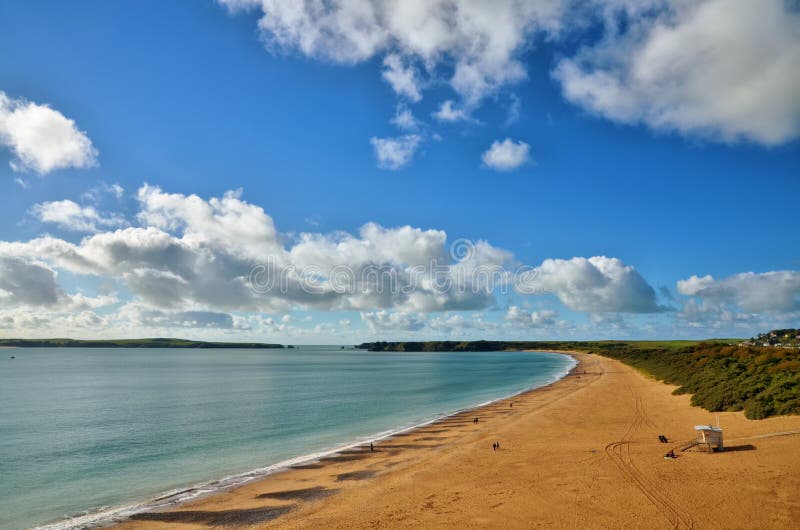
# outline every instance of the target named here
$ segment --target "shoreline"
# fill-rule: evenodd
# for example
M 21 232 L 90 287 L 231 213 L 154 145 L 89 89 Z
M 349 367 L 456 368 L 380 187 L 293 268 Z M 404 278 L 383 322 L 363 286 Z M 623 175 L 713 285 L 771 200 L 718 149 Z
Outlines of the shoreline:
M 266 480 L 278 474 L 290 472 L 298 466 L 312 465 L 330 458 L 335 458 L 355 449 L 373 443 L 378 447 L 381 443 L 439 423 L 460 415 L 476 412 L 493 404 L 553 386 L 572 374 L 581 363 L 575 356 L 581 352 L 530 350 L 523 351 L 564 355 L 571 358 L 571 366 L 555 375 L 546 383 L 526 388 L 486 401 L 460 408 L 450 412 L 407 425 L 396 427 L 358 438 L 335 447 L 301 455 L 261 467 L 161 493 L 150 499 L 111 507 L 104 507 L 97 510 L 57 520 L 33 527 L 37 530 L 64 530 L 89 527 L 96 528 L 111 528 L 127 522 L 136 515 L 174 508 L 213 497 L 248 485 Z
M 556 382 L 467 412 L 457 413 L 375 444 L 375 453 L 363 445 L 306 465 L 300 465 L 238 487 L 162 511 L 141 513 L 115 526 L 119 530 L 207 528 L 211 526 L 262 528 L 311 528 L 480 527 L 528 528 L 532 527 L 733 528 L 791 528 L 800 518 L 800 447 L 796 436 L 775 434 L 800 431 L 800 417 L 788 416 L 748 421 L 741 412 L 711 413 L 689 405 L 689 395 L 671 395 L 674 387 L 646 378 L 629 366 L 601 356 L 561 351 L 580 360 L 566 376 Z M 693 425 L 713 423 L 717 415 L 725 431 L 726 451 L 720 453 L 680 452 L 678 447 L 693 433 Z M 670 461 L 662 457 L 671 448 L 680 456 Z M 657 439 L 662 434 L 670 440 L 666 445 Z M 498 451 L 491 447 L 497 440 L 502 445 Z

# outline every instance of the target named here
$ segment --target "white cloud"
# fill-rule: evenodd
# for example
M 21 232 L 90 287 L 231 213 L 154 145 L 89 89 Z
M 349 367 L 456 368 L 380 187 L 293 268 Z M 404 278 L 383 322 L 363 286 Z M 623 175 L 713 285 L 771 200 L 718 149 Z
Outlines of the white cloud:
M 374 332 L 379 331 L 417 331 L 425 327 L 426 321 L 425 315 L 403 312 L 391 312 L 383 310 L 372 312 L 360 312 L 361 318 L 367 325 L 370 330 Z
M 32 310 L 26 309 L 16 310 L 0 309 L 0 329 L 12 330 L 15 336 L 23 336 L 27 335 L 36 338 L 41 338 L 44 332 L 51 336 L 67 336 L 74 337 L 76 333 L 83 334 L 106 330 L 111 322 L 108 318 L 100 316 L 92 311 L 81 311 L 73 312 Z
M 653 0 L 641 1 L 617 0 L 509 0 L 493 2 L 455 2 L 451 0 L 342 0 L 298 2 L 294 0 L 218 0 L 232 10 L 260 9 L 259 32 L 269 51 L 299 52 L 305 56 L 347 65 L 379 58 L 384 62 L 383 76 L 401 96 L 417 102 L 424 87 L 447 83 L 458 96 L 462 108 L 441 109 L 441 119 L 459 120 L 458 111 L 467 116 L 488 97 L 530 75 L 522 57 L 539 40 L 588 43 L 573 53 L 568 50 L 552 72 L 568 100 L 596 114 L 618 122 L 645 125 L 654 129 L 725 141 L 747 140 L 769 145 L 781 144 L 800 135 L 800 42 L 800 14 L 795 3 L 785 0 Z
M 500 171 L 508 171 L 516 169 L 525 164 L 530 162 L 530 145 L 522 141 L 515 142 L 509 138 L 504 139 L 506 140 L 493 142 L 489 149 L 482 154 L 482 159 L 485 165 L 493 169 Z
M 116 315 L 119 320 L 125 321 L 126 325 L 144 328 L 162 328 L 166 329 L 187 328 L 233 329 L 235 325 L 233 316 L 227 313 L 211 311 L 166 311 L 137 304 L 125 304 Z
M 538 267 L 530 271 L 528 287 L 542 293 L 549 292 L 557 296 L 564 305 L 573 310 L 594 313 L 624 312 L 629 313 L 651 313 L 663 311 L 662 307 L 657 304 L 655 291 L 633 267 L 624 264 L 619 259 L 602 256 L 596 256 L 590 258 L 576 257 L 569 260 L 555 259 L 547 259 Z
M 463 256 L 454 251 L 455 260 L 447 251 L 445 232 L 408 227 L 387 228 L 368 222 L 356 236 L 341 232 L 330 234 L 302 233 L 290 247 L 286 248 L 271 219 L 260 207 L 243 201 L 235 191 L 206 201 L 198 196 L 166 193 L 156 187 L 145 185 L 138 192 L 140 226 L 96 233 L 76 244 L 46 236 L 26 242 L 0 242 L 0 256 L 30 261 L 39 260 L 77 274 L 121 279 L 135 297 L 155 308 L 175 310 L 199 310 L 274 311 L 297 307 L 328 310 L 394 309 L 405 312 L 422 312 L 487 308 L 494 303 L 493 289 L 508 281 L 508 272 L 503 266 L 513 258 L 510 253 L 481 241 L 471 244 Z M 634 269 L 613 258 L 595 257 L 566 260 L 546 260 L 529 276 L 536 292 L 554 293 L 566 305 L 574 310 L 592 312 L 659 312 L 654 291 Z M 269 289 L 254 289 L 250 282 L 254 267 L 265 266 L 262 280 L 270 282 Z M 336 271 L 345 273 L 346 289 L 342 289 Z
M 65 311 L 79 311 L 101 307 L 116 303 L 116 297 L 108 295 L 103 295 L 96 297 L 88 297 L 80 293 L 72 294 L 65 293 L 56 281 L 57 272 L 44 262 L 29 258 L 0 254 L 0 306 L 5 309 L 21 307 L 25 308 L 42 307 Z
M 82 314 L 83 323 L 94 319 L 116 329 L 146 334 L 153 328 L 202 330 L 313 336 L 313 328 L 295 329 L 290 314 L 280 319 L 261 315 L 296 310 L 357 311 L 370 330 L 427 330 L 447 334 L 494 332 L 499 326 L 478 316 L 467 317 L 457 312 L 495 307 L 499 287 L 511 286 L 508 268 L 514 256 L 484 241 L 472 243 L 456 240 L 449 249 L 446 232 L 405 226 L 390 228 L 367 222 L 357 233 L 303 233 L 293 237 L 280 236 L 271 217 L 258 206 L 242 200 L 240 191 L 209 199 L 163 191 L 147 184 L 137 191 L 139 226 L 115 229 L 95 224 L 98 231 L 74 243 L 50 236 L 17 242 L 0 242 L 0 306 L 0 318 L 16 326 L 27 326 L 42 319 L 51 319 L 53 332 L 68 324 L 67 314 Z M 520 293 L 555 294 L 569 309 L 593 313 L 658 312 L 654 291 L 634 269 L 613 258 L 597 257 L 546 261 L 531 270 L 529 279 L 534 289 Z M 91 317 L 95 309 L 119 303 L 118 294 L 93 296 L 67 292 L 56 282 L 58 271 L 70 272 L 71 284 L 88 275 L 113 284 L 126 305 Z M 508 311 L 505 327 L 522 320 L 529 329 L 563 328 L 552 310 L 525 312 L 517 308 Z M 322 324 L 319 332 L 333 335 L 345 325 L 341 323 Z
M 688 296 L 693 296 L 704 289 L 711 286 L 715 283 L 713 277 L 708 275 L 701 277 L 694 275 L 685 280 L 679 280 L 676 285 L 678 293 Z
M 702 277 L 694 276 L 677 282 L 677 289 L 680 294 L 699 298 L 704 303 L 706 308 L 724 306 L 752 313 L 769 312 L 787 312 L 800 311 L 800 271 L 785 270 L 760 273 L 747 272 L 737 274 L 718 280 L 709 275 Z M 697 310 L 696 304 L 692 309 Z
M 107 214 L 100 214 L 93 206 L 81 206 L 70 200 L 64 200 L 35 204 L 30 212 L 42 222 L 53 223 L 66 230 L 86 232 L 96 232 L 102 227 L 117 227 L 126 225 L 125 219 L 117 215 Z
M 96 165 L 97 152 L 88 136 L 78 128 L 74 121 L 46 105 L 41 105 L 20 99 L 9 98 L 4 92 L 0 92 L 0 144 L 9 147 L 16 158 L 11 161 L 11 167 L 16 171 L 32 170 L 40 174 L 45 174 L 57 169 L 72 167 L 83 168 Z
M 105 182 L 100 182 L 99 184 L 91 188 L 86 192 L 82 194 L 82 199 L 88 202 L 97 203 L 106 195 L 110 195 L 117 199 L 121 199 L 123 196 L 125 191 L 123 187 L 117 183 L 109 184 Z
M 245 202 L 234 192 L 207 201 L 193 195 L 169 194 L 147 184 L 138 191 L 141 226 L 96 233 L 75 244 L 48 236 L 19 243 L 0 242 L 0 255 L 27 260 L 38 259 L 76 274 L 118 278 L 137 299 L 155 308 L 174 311 L 198 310 L 271 311 L 299 308 L 326 310 L 354 310 L 391 309 L 410 313 L 487 308 L 494 303 L 493 289 L 509 280 L 504 266 L 513 256 L 483 241 L 471 244 L 468 252 L 455 261 L 446 250 L 446 233 L 409 227 L 387 228 L 371 223 L 364 225 L 357 236 L 345 233 L 321 234 L 301 234 L 293 245 L 286 249 L 270 217 L 259 207 Z M 544 261 L 531 275 L 536 292 L 553 292 L 571 309 L 593 312 L 658 312 L 654 291 L 634 269 L 613 258 L 595 257 Z M 264 266 L 261 277 L 251 277 L 256 267 Z M 340 272 L 347 281 L 343 290 Z
M 395 115 L 391 122 L 399 128 L 405 131 L 414 131 L 420 129 L 420 122 L 415 117 L 410 109 L 406 105 L 399 104 L 396 109 Z
M 507 112 L 507 116 L 503 126 L 507 127 L 516 123 L 520 120 L 521 114 L 521 99 L 512 93 L 510 102 L 508 106 Z
M 595 313 L 589 315 L 589 319 L 590 325 L 585 327 L 588 329 L 594 329 L 596 333 L 598 330 L 605 336 L 613 335 L 617 336 L 621 333 L 627 334 L 632 330 L 631 326 L 621 314 L 617 313 Z
M 727 141 L 745 139 L 768 145 L 779 144 L 797 137 L 800 131 L 800 17 L 798 10 L 785 0 L 711 0 L 695 2 L 661 0 L 643 4 L 627 3 L 605 5 L 607 19 L 605 36 L 596 45 L 583 48 L 576 56 L 561 60 L 554 71 L 555 78 L 560 81 L 566 98 L 592 112 L 618 122 L 644 124 L 656 130 L 671 131 Z M 624 32 L 616 21 L 627 20 Z
M 469 116 L 470 115 L 461 108 L 457 108 L 452 100 L 445 100 L 440 106 L 432 115 L 438 121 L 451 123 L 463 121 L 470 122 L 474 122 L 475 120 Z
M 411 161 L 422 139 L 420 135 L 416 134 L 408 134 L 402 136 L 391 138 L 382 138 L 374 137 L 370 140 L 375 152 L 379 167 L 384 169 L 395 170 L 400 169 L 408 165 Z
M 501 286 L 511 286 L 508 267 L 514 264 L 512 254 L 482 241 L 468 244 L 464 253 L 440 230 L 366 224 L 356 233 L 305 233 L 289 237 L 281 235 L 265 210 L 242 199 L 240 192 L 229 192 L 218 198 L 204 199 L 197 196 L 163 192 L 159 187 L 144 185 L 137 192 L 140 226 L 116 229 L 96 224 L 97 231 L 74 243 L 46 235 L 29 241 L 0 242 L 0 327 L 30 334 L 92 333 L 111 328 L 120 334 L 145 336 L 159 330 L 191 329 L 198 337 L 247 332 L 251 336 L 342 337 L 344 327 L 358 333 L 357 327 L 338 320 L 306 328 L 296 326 L 288 310 L 355 311 L 370 331 L 387 334 L 429 332 L 434 336 L 541 333 L 631 334 L 645 329 L 654 313 L 665 312 L 654 291 L 634 267 L 610 257 L 547 259 L 529 271 L 518 294 L 554 294 L 567 309 L 590 314 L 588 328 L 568 324 L 553 309 L 526 310 L 513 305 L 494 322 L 469 311 L 496 308 Z M 788 326 L 800 316 L 800 271 L 775 271 L 763 273 L 742 273 L 723 278 L 692 276 L 677 283 L 677 293 L 688 298 L 681 310 L 657 317 L 687 330 L 736 330 L 739 336 L 780 324 Z M 63 271 L 71 285 L 80 285 L 84 276 L 95 277 L 86 284 L 107 283 L 112 284 L 100 296 L 67 291 L 58 281 Z M 474 272 L 500 270 L 500 281 L 492 287 Z M 259 266 L 266 266 L 253 286 L 251 273 Z
M 137 299 L 155 308 L 174 310 L 200 310 L 274 311 L 300 307 L 324 310 L 390 308 L 413 311 L 433 311 L 487 307 L 494 299 L 487 285 L 472 285 L 462 271 L 506 258 L 508 254 L 485 243 L 476 244 L 476 253 L 454 263 L 444 249 L 446 233 L 409 227 L 385 228 L 370 222 L 363 226 L 358 236 L 340 232 L 332 234 L 303 234 L 287 249 L 269 217 L 261 208 L 243 201 L 233 192 L 206 201 L 194 195 L 169 194 L 147 184 L 138 191 L 140 226 L 96 233 L 75 244 L 48 236 L 24 242 L 0 242 L 0 255 L 27 260 L 38 259 L 75 274 L 119 279 Z M 439 265 L 447 284 L 440 289 L 433 281 L 433 269 Z M 337 271 L 348 274 L 346 288 L 341 290 Z
M 418 86 L 419 82 L 415 68 L 404 66 L 402 58 L 398 55 L 393 53 L 388 55 L 384 58 L 383 64 L 385 68 L 382 74 L 383 77 L 390 85 L 396 94 L 406 97 L 413 102 L 421 101 L 422 97 Z
M 510 306 L 503 318 L 512 323 L 530 327 L 538 328 L 555 326 L 557 322 L 558 312 L 551 310 L 545 310 L 529 312 L 517 306 Z
M 64 295 L 55 280 L 55 272 L 44 264 L 37 263 L 20 258 L 12 257 L 0 257 L 0 299 L 3 307 L 21 306 L 55 306 Z
M 555 33 L 560 29 L 565 0 L 553 0 L 482 2 L 454 2 L 450 0 L 440 0 L 389 2 L 380 0 L 334 0 L 327 2 L 298 2 L 294 0 L 219 0 L 233 10 L 258 6 L 263 14 L 258 24 L 262 39 L 269 50 L 295 50 L 307 56 L 351 65 L 378 56 L 403 57 L 403 66 L 389 67 L 389 72 L 405 72 L 411 62 L 419 64 L 430 77 L 443 76 L 468 105 L 474 106 L 483 98 L 507 84 L 525 79 L 526 71 L 518 56 L 524 51 L 528 37 L 537 32 Z M 406 73 L 396 76 L 400 93 L 416 98 L 419 84 L 415 76 L 412 89 Z

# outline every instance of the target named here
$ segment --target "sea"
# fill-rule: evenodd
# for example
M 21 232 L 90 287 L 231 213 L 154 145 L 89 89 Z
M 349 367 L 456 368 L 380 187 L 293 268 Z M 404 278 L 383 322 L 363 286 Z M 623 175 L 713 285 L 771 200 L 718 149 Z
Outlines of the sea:
M 541 352 L 368 352 L 340 346 L 299 346 L 294 349 L 143 349 L 13 348 L 0 350 L 0 529 L 42 528 L 89 528 L 115 521 L 137 512 L 173 504 L 253 480 L 293 464 L 311 461 L 345 448 L 386 437 L 445 416 L 550 383 L 564 376 L 575 363 L 570 356 Z

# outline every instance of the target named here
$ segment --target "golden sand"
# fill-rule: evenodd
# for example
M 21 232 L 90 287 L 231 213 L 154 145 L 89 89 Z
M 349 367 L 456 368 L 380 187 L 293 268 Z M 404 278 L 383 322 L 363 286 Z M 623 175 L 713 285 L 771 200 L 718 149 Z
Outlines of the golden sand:
M 688 396 L 671 396 L 672 387 L 649 379 L 621 363 L 593 355 L 573 354 L 581 362 L 570 375 L 553 385 L 450 418 L 376 444 L 374 453 L 368 447 L 348 451 L 329 459 L 290 470 L 162 512 L 140 514 L 137 519 L 117 525 L 121 529 L 239 527 L 268 528 L 395 528 L 399 527 L 522 528 L 800 528 L 800 416 L 749 421 L 740 413 L 712 414 L 690 405 Z M 679 444 L 694 437 L 693 425 L 717 422 L 724 428 L 726 450 L 722 453 L 680 452 Z M 679 458 L 667 461 L 662 455 L 674 447 Z M 668 436 L 670 444 L 659 443 L 660 434 Z M 491 449 L 497 440 L 500 450 Z

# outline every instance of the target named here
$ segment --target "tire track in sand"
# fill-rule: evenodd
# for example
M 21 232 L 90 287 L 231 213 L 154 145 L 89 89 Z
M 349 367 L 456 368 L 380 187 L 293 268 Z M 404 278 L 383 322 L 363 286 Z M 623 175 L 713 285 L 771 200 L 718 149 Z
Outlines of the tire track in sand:
M 655 486 L 635 464 L 631 452 L 632 436 L 643 424 L 654 425 L 646 414 L 641 397 L 637 395 L 628 384 L 628 389 L 634 396 L 634 416 L 625 433 L 622 440 L 608 444 L 605 448 L 606 454 L 620 470 L 630 483 L 636 486 L 645 496 L 666 518 L 674 529 L 685 528 L 692 529 L 694 525 L 694 519 L 688 511 L 673 501 L 664 493 L 658 490 Z

